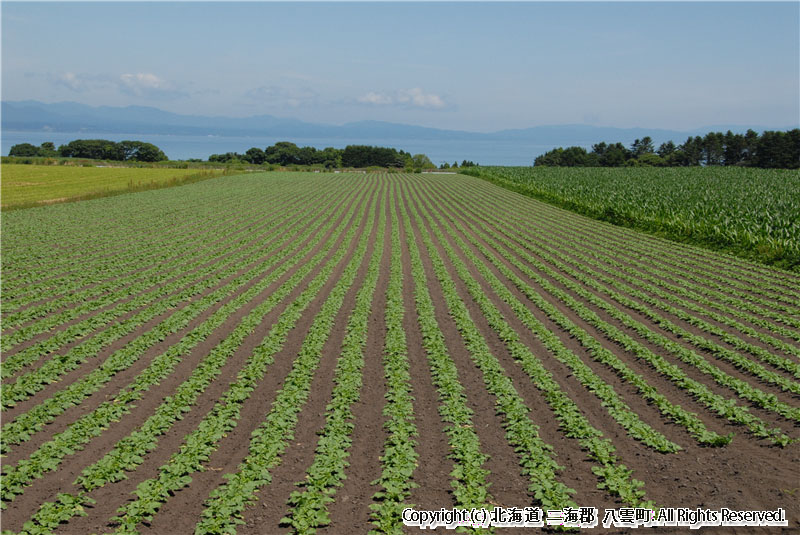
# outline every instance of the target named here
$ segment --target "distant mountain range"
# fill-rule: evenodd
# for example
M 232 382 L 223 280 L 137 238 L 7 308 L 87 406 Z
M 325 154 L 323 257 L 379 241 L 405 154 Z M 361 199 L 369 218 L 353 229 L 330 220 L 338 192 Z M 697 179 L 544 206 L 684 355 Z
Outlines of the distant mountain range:
M 267 115 L 238 118 L 176 114 L 151 107 L 134 106 L 122 107 L 94 107 L 73 102 L 47 103 L 32 101 L 2 101 L 2 131 L 8 131 L 140 134 L 221 136 L 248 136 L 290 138 L 362 139 L 365 144 L 373 140 L 415 140 L 511 141 L 530 143 L 534 145 L 566 146 L 570 145 L 587 146 L 600 141 L 614 142 L 618 141 L 627 142 L 646 136 L 651 136 L 656 143 L 667 140 L 681 143 L 690 135 L 703 135 L 711 131 L 724 131 L 745 132 L 749 127 L 759 132 L 766 130 L 785 130 L 792 127 L 770 127 L 751 125 L 716 125 L 689 131 L 680 131 L 660 129 L 607 127 L 579 124 L 543 126 L 484 133 L 440 129 L 379 121 L 364 121 L 347 123 L 342 125 L 318 124 Z

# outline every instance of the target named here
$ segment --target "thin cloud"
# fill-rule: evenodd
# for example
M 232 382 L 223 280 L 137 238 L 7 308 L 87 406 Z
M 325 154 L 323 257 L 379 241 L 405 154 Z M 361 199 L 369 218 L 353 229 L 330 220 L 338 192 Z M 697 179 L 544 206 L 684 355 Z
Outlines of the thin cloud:
M 280 106 L 297 107 L 314 103 L 318 100 L 319 94 L 313 89 L 306 87 L 288 88 L 276 86 L 262 86 L 245 91 L 245 97 L 251 100 L 274 106 Z
M 433 109 L 441 109 L 446 107 L 446 103 L 441 96 L 431 93 L 426 93 L 420 88 L 412 88 L 410 89 L 405 89 L 390 93 L 369 92 L 357 98 L 357 101 L 362 104 L 378 106 L 400 106 Z
M 84 93 L 113 85 L 113 78 L 107 75 L 97 75 L 82 73 L 65 72 L 57 74 L 48 73 L 45 76 L 52 84 L 58 87 L 65 88 L 76 93 Z M 31 76 L 36 77 L 36 75 Z
M 150 73 L 137 73 L 135 74 L 121 74 L 118 80 L 119 89 L 124 93 L 133 96 L 144 98 L 160 100 L 170 100 L 182 97 L 189 96 L 183 91 L 179 90 L 170 82 L 161 78 L 154 74 Z

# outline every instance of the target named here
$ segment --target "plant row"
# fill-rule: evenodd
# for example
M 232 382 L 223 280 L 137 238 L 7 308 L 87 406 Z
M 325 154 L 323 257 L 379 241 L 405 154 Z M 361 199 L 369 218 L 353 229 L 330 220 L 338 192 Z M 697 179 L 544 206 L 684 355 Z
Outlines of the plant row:
M 65 456 L 73 453 L 131 410 L 136 402 L 152 387 L 172 372 L 182 357 L 204 340 L 234 312 L 255 298 L 291 268 L 291 262 L 222 307 L 206 321 L 158 357 L 111 401 L 105 402 L 92 412 L 82 417 L 42 446 L 27 459 L 12 467 L 6 467 L 2 484 L 2 497 L 6 502 L 23 493 L 25 484 L 49 471 L 54 470 Z M 193 402 L 220 372 L 222 367 L 247 335 L 251 334 L 264 316 L 274 308 L 314 266 L 309 262 L 266 300 L 253 309 L 239 324 L 198 366 L 193 374 L 178 390 L 178 395 L 167 400 L 160 408 L 164 408 L 160 418 L 156 418 L 156 423 L 170 424 L 190 410 L 191 404 L 181 404 L 189 399 Z M 135 449 L 120 457 L 115 450 L 99 461 L 79 481 L 84 487 L 95 488 L 101 484 L 124 478 L 123 468 L 140 462 L 147 449 Z M 135 446 L 155 446 L 153 437 L 139 434 Z M 305 255 L 296 255 L 293 262 L 298 263 Z M 327 247 L 332 246 L 335 237 L 331 237 Z M 171 421 L 164 413 L 174 415 Z M 321 257 L 324 251 L 316 256 Z
M 174 424 L 191 411 L 198 398 L 218 375 L 225 364 L 241 344 L 245 337 L 252 334 L 267 314 L 275 308 L 314 268 L 326 256 L 339 238 L 335 233 L 317 254 L 290 277 L 263 302 L 253 309 L 226 338 L 217 345 L 197 366 L 191 376 L 178 387 L 173 395 L 168 397 L 140 427 L 116 443 L 109 453 L 85 469 L 75 482 L 82 490 L 77 496 L 87 501 L 91 500 L 87 493 L 106 485 L 126 478 L 126 472 L 134 471 L 148 453 L 157 447 L 159 437 L 168 432 Z M 54 503 L 46 503 L 31 520 L 31 526 L 45 525 L 53 514 Z M 216 315 L 220 323 L 246 301 L 242 300 L 220 309 Z M 295 255 L 292 263 L 269 281 L 273 282 L 299 262 L 305 254 Z M 239 377 L 253 371 L 253 357 L 247 362 L 251 367 L 240 372 Z M 319 286 L 325 280 L 325 276 L 319 276 L 310 284 Z M 263 285 L 248 297 L 252 298 L 264 290 L 268 285 Z M 65 520 L 63 511 L 58 517 Z M 314 246 L 312 242 L 305 253 Z M 259 360 L 260 365 L 269 365 Z M 260 371 L 262 376 L 267 367 Z M 318 234 L 323 237 L 325 231 Z
M 391 200 L 391 258 L 386 307 L 384 314 L 386 330 L 383 357 L 383 364 L 385 372 L 386 390 L 383 414 L 386 419 L 384 426 L 388 434 L 381 458 L 382 468 L 380 477 L 371 483 L 381 489 L 373 495 L 371 520 L 375 527 L 371 535 L 383 533 L 395 535 L 402 533 L 402 513 L 406 506 L 412 490 L 418 486 L 412 479 L 420 455 L 416 452 L 418 430 L 415 424 L 408 349 L 404 325 L 405 305 L 403 295 L 403 281 L 402 250 L 398 218 L 395 203 L 396 196 L 394 191 Z
M 367 341 L 368 323 L 384 250 L 382 246 L 385 235 L 385 199 L 381 197 L 378 215 L 377 238 L 362 285 L 357 294 L 353 310 L 348 321 L 334 376 L 334 385 L 330 400 L 326 406 L 325 424 L 318 433 L 319 437 L 313 462 L 306 471 L 304 480 L 296 483 L 302 490 L 292 492 L 288 501 L 289 513 L 280 521 L 299 533 L 314 533 L 317 528 L 330 524 L 329 506 L 334 500 L 337 487 L 341 486 L 348 463 L 349 449 L 352 444 L 351 434 L 354 428 L 352 406 L 360 399 L 364 361 L 364 348 Z
M 490 204 L 499 202 L 510 205 L 521 217 L 536 222 L 538 227 L 562 233 L 567 232 L 570 242 L 586 243 L 599 247 L 603 247 L 615 257 L 622 257 L 629 261 L 643 260 L 648 266 L 658 267 L 667 274 L 678 278 L 684 285 L 688 279 L 696 284 L 699 291 L 715 290 L 723 294 L 730 293 L 745 303 L 750 302 L 778 308 L 785 312 L 795 313 L 799 310 L 797 304 L 800 293 L 789 281 L 786 275 L 770 270 L 769 280 L 762 280 L 753 271 L 727 273 L 731 258 L 719 259 L 717 254 L 691 248 L 666 241 L 653 239 L 636 232 L 602 224 L 544 205 L 528 202 L 524 198 L 509 192 L 499 192 L 489 184 L 474 183 L 472 191 Z M 569 223 L 568 228 L 564 226 L 565 218 Z
M 266 234 L 296 209 L 298 205 L 287 205 L 278 210 L 274 208 L 269 217 L 255 224 L 252 217 L 245 220 L 224 220 L 227 239 L 219 240 L 219 228 L 209 228 L 203 233 L 197 233 L 196 239 L 186 244 L 167 245 L 163 248 L 158 248 L 159 261 L 142 271 L 132 271 L 81 291 L 71 290 L 66 295 L 6 316 L 3 321 L 5 330 L 21 326 L 13 335 L 19 337 L 21 332 L 28 331 L 35 325 L 37 330 L 32 333 L 43 332 L 88 312 L 96 311 L 120 299 L 136 294 L 170 279 L 174 274 L 191 270 L 202 264 L 214 262 L 257 237 L 263 239 Z M 47 319 L 39 324 L 30 323 L 40 318 Z M 120 266 L 119 272 L 129 270 L 129 266 Z M 164 258 L 166 249 L 173 258 Z
M 118 510 L 120 514 L 111 520 L 118 525 L 115 533 L 138 533 L 137 525 L 150 519 L 174 493 L 191 483 L 191 474 L 204 470 L 204 464 L 216 449 L 219 442 L 237 426 L 243 404 L 250 396 L 301 314 L 320 290 L 338 262 L 345 256 L 348 248 L 341 245 L 313 282 L 281 317 L 264 340 L 254 351 L 245 368 L 193 432 L 187 435 L 179 451 L 171 456 L 168 462 L 159 469 L 157 476 L 141 482 L 134 493 L 135 499 Z M 366 250 L 369 232 L 363 230 L 355 253 L 311 326 L 301 350 L 270 414 L 278 407 L 280 397 L 288 390 L 297 369 L 301 369 L 307 385 L 301 398 L 294 400 L 290 408 L 298 412 L 307 396 L 310 382 L 319 360 L 321 349 L 333 324 L 333 318 L 340 307 L 345 291 L 352 283 Z M 247 475 L 267 475 L 268 463 L 253 463 Z M 257 487 L 250 479 L 249 494 L 237 492 L 235 497 L 242 506 Z M 292 433 L 288 429 L 269 435 L 271 439 L 283 440 Z M 229 521 L 235 513 L 232 509 L 213 517 L 220 521 Z M 350 241 L 359 227 L 352 224 L 345 238 L 345 244 Z M 259 429 L 255 431 L 250 450 L 260 434 Z M 371 211 L 366 226 L 370 226 L 374 217 Z M 241 465 L 235 476 L 245 475 Z
M 79 404 L 83 399 L 100 388 L 115 374 L 131 365 L 153 344 L 149 342 L 142 345 L 139 338 L 113 354 L 109 359 L 96 369 L 47 400 L 46 400 L 2 427 L 2 445 L 5 451 L 9 444 L 14 444 L 28 439 L 32 434 L 71 406 Z M 196 302 L 192 303 L 191 308 L 175 312 L 152 332 L 156 340 L 166 338 L 166 332 L 160 335 L 162 327 L 172 330 L 170 323 L 175 317 L 179 320 L 179 324 L 188 325 L 188 318 L 180 317 L 190 313 L 194 318 L 204 310 L 230 295 L 234 295 L 241 288 L 251 284 L 274 266 L 278 265 L 285 258 L 291 258 L 291 254 L 314 232 L 308 228 L 305 233 L 293 240 L 288 239 L 275 245 L 272 257 L 269 261 L 257 265 L 220 288 Z M 314 245 L 313 241 L 296 253 L 311 251 Z M 333 224 L 337 220 L 335 216 L 328 224 Z M 238 267 L 232 267 L 231 271 L 236 271 Z M 317 234 L 320 239 L 325 234 Z
M 100 299 L 92 300 L 81 306 L 50 316 L 44 320 L 25 327 L 10 336 L 4 336 L 4 340 L 8 340 L 4 351 L 14 344 L 66 322 L 81 313 L 95 311 L 93 315 L 69 327 L 46 340 L 47 351 L 53 352 L 58 349 L 58 344 L 65 344 L 95 331 L 128 313 L 132 312 L 130 301 L 148 304 L 162 294 L 165 288 L 174 289 L 177 284 L 185 283 L 218 267 L 226 257 L 234 256 L 233 262 L 242 263 L 245 252 L 252 251 L 255 244 L 265 244 L 291 230 L 293 226 L 298 224 L 305 225 L 306 220 L 290 212 L 286 212 L 293 215 L 295 223 L 291 226 L 287 220 L 276 220 L 269 228 L 270 232 L 265 235 L 255 235 L 245 240 L 229 243 L 216 254 L 209 251 L 209 255 L 197 256 L 191 262 L 181 261 L 172 266 L 163 264 L 160 271 L 136 285 L 121 288 L 118 292 L 107 293 Z M 12 366 L 5 366 L 3 372 L 5 377 L 20 368 L 15 362 L 21 359 L 10 358 Z M 40 353 L 42 344 L 37 344 L 38 350 L 29 350 L 25 354 Z M 121 304 L 102 310 L 102 308 L 121 300 Z
M 514 447 L 521 460 L 523 472 L 531 481 L 529 489 L 544 509 L 560 509 L 573 505 L 568 493 L 573 492 L 555 479 L 555 471 L 559 468 L 553 459 L 552 448 L 538 437 L 537 426 L 531 422 L 527 414 L 529 410 L 472 320 L 431 238 L 424 230 L 424 224 L 420 215 L 415 213 L 416 220 L 444 294 L 451 315 L 455 320 L 475 363 L 482 370 L 487 388 L 497 399 L 498 412 L 503 414 L 506 437 Z M 630 477 L 632 473 L 615 455 L 613 444 L 588 422 L 576 405 L 562 390 L 539 362 L 529 367 L 525 371 L 535 371 L 531 378 L 544 395 L 567 437 L 578 439 L 581 445 L 599 465 L 592 466 L 592 471 L 600 478 L 599 488 L 606 489 L 632 507 L 652 507 L 653 503 L 644 499 L 643 483 Z M 430 222 L 432 231 L 455 267 L 458 274 L 479 306 L 485 318 L 517 360 L 533 364 L 536 360 L 503 318 L 497 309 L 487 298 L 438 229 Z
M 771 440 L 780 445 L 786 445 L 791 440 L 779 429 L 770 429 L 763 421 L 724 397 L 715 394 L 704 385 L 692 379 L 679 367 L 669 362 L 606 321 L 565 291 L 559 289 L 542 276 L 528 267 L 505 249 L 513 252 L 528 263 L 563 284 L 567 289 L 600 308 L 627 327 L 643 334 L 651 333 L 653 339 L 664 343 L 665 349 L 681 351 L 682 347 L 654 333 L 632 318 L 584 289 L 581 285 L 570 281 L 534 258 L 504 237 L 504 230 L 499 226 L 492 227 L 488 234 L 477 229 L 473 223 L 467 222 L 478 237 L 488 244 L 512 265 L 542 288 L 571 309 L 579 317 L 606 335 L 609 340 L 616 343 L 639 359 L 647 363 L 680 387 L 688 392 L 714 412 L 735 423 L 746 426 L 755 436 Z M 488 258 L 506 277 L 511 271 L 492 254 Z M 588 277 L 582 277 L 581 283 L 588 284 Z M 536 254 L 543 254 L 538 248 Z M 519 288 L 525 293 L 525 288 Z

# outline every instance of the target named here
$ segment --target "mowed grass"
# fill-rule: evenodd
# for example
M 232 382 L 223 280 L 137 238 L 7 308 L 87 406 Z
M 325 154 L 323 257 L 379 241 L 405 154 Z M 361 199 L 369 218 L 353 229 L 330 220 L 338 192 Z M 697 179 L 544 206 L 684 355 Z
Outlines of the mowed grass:
M 86 167 L 55 165 L 38 165 L 4 164 L 0 167 L 1 187 L 0 194 L 3 209 L 32 206 L 38 204 L 47 204 L 100 196 L 128 191 L 135 191 L 179 184 L 192 178 L 209 178 L 218 174 L 212 171 L 200 172 L 196 169 L 110 167 Z

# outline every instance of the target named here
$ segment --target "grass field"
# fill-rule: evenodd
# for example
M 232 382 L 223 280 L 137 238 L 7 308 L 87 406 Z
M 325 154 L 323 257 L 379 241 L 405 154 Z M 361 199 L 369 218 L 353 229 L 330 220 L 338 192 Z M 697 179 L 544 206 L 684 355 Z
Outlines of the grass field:
M 790 529 L 800 528 L 798 443 L 800 425 L 800 276 L 593 220 L 464 175 L 264 173 L 225 177 L 180 187 L 9 212 L 3 216 L 1 433 L 3 529 L 16 533 L 311 533 L 401 533 L 402 508 L 585 507 L 619 507 L 760 510 L 785 509 Z
M 674 240 L 688 242 L 725 251 L 760 262 L 800 272 L 800 173 L 796 170 L 782 170 L 730 167 L 684 168 L 631 168 L 485 167 L 476 172 L 514 190 L 597 219 L 654 233 Z
M 3 208 L 26 207 L 34 205 L 62 202 L 81 198 L 103 196 L 111 193 L 147 189 L 162 186 L 175 185 L 192 178 L 214 177 L 213 171 L 200 171 L 193 169 L 116 167 L 84 167 L 61 165 L 37 165 L 3 164 L 0 168 L 1 182 L 0 193 Z

